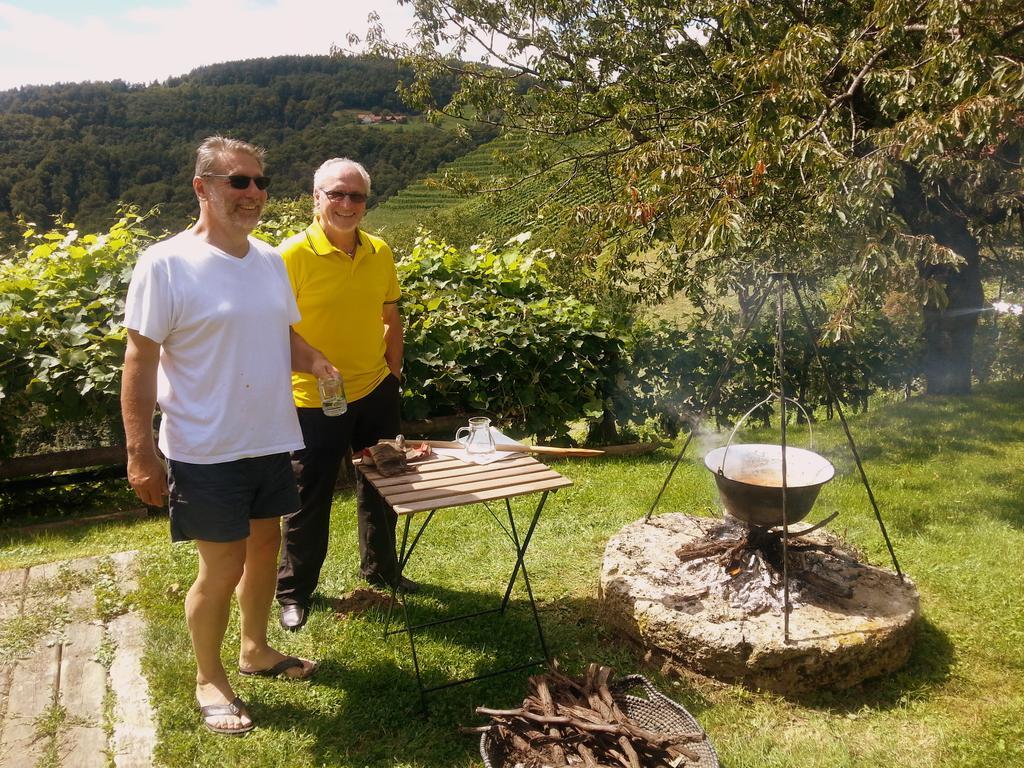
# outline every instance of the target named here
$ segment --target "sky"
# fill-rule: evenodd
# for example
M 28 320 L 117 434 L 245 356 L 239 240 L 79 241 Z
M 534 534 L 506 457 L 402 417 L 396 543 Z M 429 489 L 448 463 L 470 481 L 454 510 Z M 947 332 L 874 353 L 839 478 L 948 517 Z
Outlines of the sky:
M 365 39 L 370 12 L 377 12 L 389 38 L 402 38 L 414 22 L 410 6 L 399 6 L 397 0 L 135 0 L 0 0 L 0 91 L 20 86 L 68 82 L 120 80 L 131 83 L 149 83 L 185 74 L 195 67 L 227 61 L 290 54 L 329 54 L 332 44 L 348 49 L 347 35 L 351 32 Z

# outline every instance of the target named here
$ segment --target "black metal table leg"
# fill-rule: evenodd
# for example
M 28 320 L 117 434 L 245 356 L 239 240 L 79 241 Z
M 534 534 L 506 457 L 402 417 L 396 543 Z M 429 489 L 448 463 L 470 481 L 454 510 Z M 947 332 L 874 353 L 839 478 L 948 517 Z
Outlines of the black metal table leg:
M 396 554 L 397 566 L 397 572 L 394 584 L 391 585 L 390 593 L 391 597 L 384 630 L 385 637 L 393 633 L 389 629 L 393 605 L 399 592 L 398 586 L 401 582 L 405 567 L 410 559 L 412 553 L 425 530 L 432 519 L 436 510 L 431 510 L 426 519 L 419 528 L 412 541 L 406 550 L 411 522 L 411 516 L 405 516 L 405 523 L 401 548 Z M 395 543 L 392 537 L 392 546 L 394 549 Z
M 502 613 L 506 610 L 519 569 L 521 568 L 531 610 L 533 615 L 545 661 L 550 662 L 550 656 L 540 621 L 525 562 L 525 555 L 549 492 L 545 491 L 538 504 L 524 540 L 520 543 L 516 526 L 509 499 L 505 499 L 511 532 L 511 536 L 517 551 L 517 562 L 506 590 L 501 607 Z
M 516 561 L 500 605 L 495 608 L 446 617 L 413 625 L 409 612 L 407 596 L 394 584 L 391 591 L 392 600 L 389 608 L 385 625 L 385 637 L 402 632 L 408 635 L 422 710 L 426 713 L 428 693 L 536 666 L 551 661 L 525 562 L 525 556 L 548 495 L 548 491 L 544 491 L 535 509 L 525 536 L 520 540 L 509 498 L 504 499 L 511 531 L 510 538 L 516 552 Z M 520 569 L 522 570 L 524 584 L 544 657 L 471 677 L 448 682 L 436 686 L 424 687 L 415 642 L 415 631 L 425 628 L 494 613 L 505 613 Z M 436 511 L 432 509 L 410 543 L 409 538 L 411 516 L 407 516 L 401 546 L 398 552 L 398 576 L 399 580 L 417 544 Z M 394 602 L 399 602 L 402 606 L 405 625 L 403 629 L 389 630 Z
M 513 542 L 517 552 L 517 560 L 502 601 L 502 611 L 504 611 L 509 599 L 520 568 L 525 568 L 524 556 L 537 524 L 548 495 L 548 491 L 544 491 L 538 504 L 523 542 L 519 542 L 509 500 L 505 498 L 512 534 Z

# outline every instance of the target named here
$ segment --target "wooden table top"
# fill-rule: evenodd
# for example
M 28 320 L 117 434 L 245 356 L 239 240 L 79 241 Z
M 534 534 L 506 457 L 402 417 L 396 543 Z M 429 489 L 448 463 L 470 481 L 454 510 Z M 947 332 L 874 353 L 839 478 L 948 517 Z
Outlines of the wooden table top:
M 447 507 L 459 506 L 556 489 L 572 485 L 572 481 L 556 472 L 531 456 L 525 455 L 515 455 L 484 465 L 468 464 L 457 459 L 437 456 L 428 460 L 410 464 L 411 471 L 390 477 L 383 476 L 372 467 L 356 466 L 379 491 L 398 514 L 408 514 Z

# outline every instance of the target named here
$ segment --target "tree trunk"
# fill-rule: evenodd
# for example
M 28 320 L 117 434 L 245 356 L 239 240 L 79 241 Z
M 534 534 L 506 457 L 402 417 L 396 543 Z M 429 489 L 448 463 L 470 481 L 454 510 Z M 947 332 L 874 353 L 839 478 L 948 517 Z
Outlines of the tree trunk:
M 750 320 L 756 303 L 756 295 L 757 289 L 763 286 L 745 285 L 741 285 L 736 288 L 736 294 L 739 305 L 739 314 L 738 323 L 740 327 L 745 327 Z
M 939 244 L 950 249 L 965 261 L 959 265 L 919 265 L 922 278 L 934 280 L 944 287 L 948 303 L 943 309 L 930 299 L 923 309 L 925 350 L 924 367 L 927 394 L 948 395 L 970 394 L 974 336 L 984 299 L 980 273 L 980 258 L 978 242 L 968 228 L 966 217 L 958 212 L 960 208 L 950 191 L 942 188 L 925 190 L 920 172 L 912 166 L 904 165 L 906 185 L 895 194 L 894 203 L 914 234 L 930 236 Z
M 587 444 L 607 445 L 617 443 L 618 437 L 616 420 L 615 416 L 607 406 L 603 410 L 601 420 L 592 422 L 588 426 Z
M 949 304 L 942 310 L 931 302 L 924 307 L 924 337 L 926 343 L 924 365 L 928 394 L 951 395 L 969 394 L 971 389 L 973 346 L 979 315 L 984 299 L 980 275 L 978 245 L 966 227 L 960 226 L 961 232 L 945 232 L 953 237 L 946 238 L 934 233 L 936 241 L 951 248 L 967 261 L 958 268 L 944 265 L 923 267 L 922 273 L 944 285 Z

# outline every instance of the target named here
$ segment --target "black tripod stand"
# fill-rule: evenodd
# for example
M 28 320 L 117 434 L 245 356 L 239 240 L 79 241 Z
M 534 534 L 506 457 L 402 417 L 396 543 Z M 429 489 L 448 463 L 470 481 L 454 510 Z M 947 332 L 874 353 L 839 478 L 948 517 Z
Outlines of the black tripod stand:
M 758 299 L 739 337 L 740 345 L 744 341 L 770 295 L 775 292 L 777 296 L 777 325 L 776 362 L 778 386 L 777 396 L 780 403 L 780 422 L 782 465 L 782 523 L 784 602 L 784 637 L 789 642 L 789 615 L 791 611 L 788 572 L 788 540 L 786 448 L 787 442 L 787 397 L 784 390 L 784 297 L 787 284 L 791 289 L 806 330 L 809 343 L 822 372 L 828 399 L 840 420 L 851 452 L 896 572 L 902 581 L 903 575 L 839 399 L 820 351 L 811 321 L 800 293 L 795 274 L 786 272 L 771 273 L 769 286 Z M 733 362 L 726 358 L 711 391 L 692 422 L 690 431 L 651 507 L 644 518 L 649 521 L 701 423 L 705 413 L 716 403 Z

